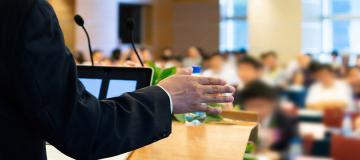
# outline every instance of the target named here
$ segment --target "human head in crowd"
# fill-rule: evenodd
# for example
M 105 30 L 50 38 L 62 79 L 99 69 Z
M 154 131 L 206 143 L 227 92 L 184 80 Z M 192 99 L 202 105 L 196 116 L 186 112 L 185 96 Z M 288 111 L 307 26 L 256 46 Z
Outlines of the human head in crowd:
M 77 64 L 84 64 L 82 63 L 86 62 L 86 60 L 83 52 L 82 51 L 78 51 L 74 56 L 74 58 Z
M 145 48 L 141 48 L 143 49 L 140 49 L 140 53 L 142 57 L 141 57 L 144 62 L 146 62 L 153 61 L 153 57 L 151 52 L 150 49 Z
M 121 55 L 122 51 L 119 49 L 114 49 L 112 52 L 111 57 L 110 58 L 112 62 L 115 62 L 120 60 L 121 59 Z
M 345 53 L 346 54 L 342 54 L 341 59 L 342 57 L 342 65 L 348 67 L 349 67 L 350 58 L 349 54 Z
M 183 60 L 183 66 L 186 67 L 190 67 L 194 65 L 201 65 L 203 58 L 204 53 L 202 49 L 198 47 L 190 47 L 187 49 L 186 56 Z
M 101 64 L 101 63 L 104 59 L 104 55 L 102 51 L 100 50 L 94 50 L 92 56 L 93 56 L 93 60 L 95 64 Z
M 350 78 L 351 78 L 355 80 L 360 80 L 359 78 L 360 76 L 360 68 L 356 67 L 352 67 L 348 70 L 347 77 Z
M 237 73 L 239 78 L 245 85 L 253 81 L 260 79 L 262 66 L 260 62 L 259 62 L 255 59 L 249 56 L 246 56 L 237 61 Z
M 213 71 L 214 72 L 218 73 L 222 71 L 224 63 L 224 58 L 219 53 L 215 53 L 209 57 L 209 69 Z
M 278 94 L 276 90 L 270 86 L 263 82 L 259 81 L 253 81 L 246 85 L 241 94 L 241 100 L 240 100 L 242 105 L 245 110 L 255 112 L 259 114 L 259 117 L 262 122 L 266 117 L 267 117 L 274 111 L 278 104 Z
M 174 52 L 173 52 L 172 48 L 168 47 L 166 47 L 162 50 L 160 58 L 162 59 L 160 60 L 167 61 L 168 61 L 174 58 L 175 58 Z
M 292 139 L 298 135 L 297 128 L 297 122 L 296 118 L 290 116 L 281 111 L 279 107 L 279 94 L 275 88 L 273 88 L 265 83 L 260 81 L 254 81 L 246 86 L 243 91 L 241 95 L 243 108 L 247 111 L 255 112 L 258 113 L 260 122 L 259 133 L 259 138 L 261 142 L 260 147 L 265 147 L 268 149 L 276 151 L 283 152 L 288 150 Z
M 336 79 L 335 74 L 335 72 L 333 68 L 330 64 L 322 64 L 318 66 L 317 67 L 315 73 L 316 80 L 322 84 L 323 86 L 328 87 L 332 86 L 333 84 Z
M 290 81 L 290 85 L 293 86 L 299 87 L 303 87 L 305 83 L 305 76 L 303 72 L 301 71 L 296 71 L 293 75 Z
M 339 56 L 339 52 L 337 50 L 333 50 L 331 53 L 332 61 L 336 61 L 338 56 Z
M 261 59 L 263 64 L 266 69 L 273 70 L 277 68 L 278 64 L 278 58 L 277 53 L 273 51 L 268 51 L 270 52 L 266 52 L 261 55 Z
M 128 48 L 127 53 L 125 53 L 127 56 L 126 60 L 129 61 L 130 61 L 136 64 L 140 64 L 140 62 L 137 56 L 137 55 L 133 49 L 129 49 Z M 142 55 L 141 56 L 141 51 L 140 49 L 136 49 L 137 51 L 140 55 L 141 57 Z
M 344 78 L 345 78 L 350 68 L 349 61 L 350 63 L 350 58 L 349 54 L 344 53 L 343 55 L 342 53 L 341 60 L 341 64 L 340 66 L 336 66 L 336 73 L 337 73 L 339 77 Z
M 304 70 L 308 69 L 312 61 L 312 58 L 310 54 L 305 54 L 301 53 L 300 55 L 299 53 L 296 59 L 299 66 L 299 69 Z
M 356 58 L 356 67 L 360 68 L 360 56 L 359 54 Z
M 360 68 L 356 67 L 351 67 L 348 71 L 346 78 L 346 81 L 351 85 L 353 92 L 353 94 L 357 99 L 360 98 Z
M 238 60 L 246 56 L 247 56 L 247 50 L 244 48 L 243 48 L 238 51 L 234 53 L 236 57 L 237 61 Z
M 202 49 L 194 46 L 190 47 L 187 49 L 187 55 L 186 53 L 187 57 L 193 58 L 196 58 L 201 57 L 203 53 L 201 52 L 203 52 Z
M 117 48 L 118 49 L 114 49 L 111 54 L 110 58 L 104 61 L 103 62 L 104 65 L 111 65 L 118 66 L 122 64 L 123 63 L 122 60 L 122 52 L 121 50 Z

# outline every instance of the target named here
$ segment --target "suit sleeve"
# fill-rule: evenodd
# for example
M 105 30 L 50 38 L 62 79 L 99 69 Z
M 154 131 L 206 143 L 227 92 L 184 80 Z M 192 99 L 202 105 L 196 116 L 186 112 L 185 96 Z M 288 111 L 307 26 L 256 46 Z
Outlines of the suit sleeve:
M 149 144 L 166 137 L 171 133 L 171 120 L 170 101 L 168 96 L 165 91 L 156 86 L 145 88 L 131 93 L 127 93 L 121 96 L 105 100 L 99 100 L 85 90 L 83 86 L 77 77 L 76 66 L 72 57 L 64 43 L 62 32 L 59 26 L 55 13 L 49 4 L 45 1 L 40 0 L 35 6 L 26 23 L 24 48 L 22 53 L 19 57 L 18 62 L 22 69 L 17 73 L 20 88 L 19 93 L 21 106 L 20 110 L 28 120 L 30 126 L 34 127 L 37 133 L 51 144 L 67 155 L 77 159 L 97 159 L 117 155 Z

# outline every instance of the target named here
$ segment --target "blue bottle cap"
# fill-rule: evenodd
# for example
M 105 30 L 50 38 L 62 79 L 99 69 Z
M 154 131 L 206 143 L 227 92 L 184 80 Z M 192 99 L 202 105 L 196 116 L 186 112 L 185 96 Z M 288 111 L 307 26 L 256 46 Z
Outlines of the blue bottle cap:
M 202 67 L 200 66 L 192 66 L 193 70 L 193 74 L 200 74 L 202 69 Z

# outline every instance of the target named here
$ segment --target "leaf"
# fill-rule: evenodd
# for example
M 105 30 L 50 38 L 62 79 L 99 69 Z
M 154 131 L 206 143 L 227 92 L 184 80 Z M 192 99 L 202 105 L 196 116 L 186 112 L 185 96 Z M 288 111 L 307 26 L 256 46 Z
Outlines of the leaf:
M 215 121 L 217 122 L 218 121 L 222 121 L 223 119 L 223 117 L 219 115 L 217 115 L 207 114 L 207 116 L 204 122 L 205 123 L 207 123 Z
M 238 105 L 234 106 L 234 109 L 233 110 L 237 111 L 241 111 L 241 107 Z
M 255 151 L 255 144 L 251 142 L 249 142 L 246 147 L 245 153 L 254 153 Z
M 174 114 L 174 117 L 178 122 L 185 123 L 185 115 L 183 114 Z
M 176 73 L 176 67 L 170 67 L 172 68 L 168 68 L 163 70 L 158 78 L 157 82 L 159 82 L 164 79 L 173 75 Z
M 245 152 L 243 159 L 244 160 L 258 160 L 257 157 L 256 157 L 253 155 L 246 153 Z
M 154 64 L 153 62 L 149 61 L 146 63 L 150 68 L 152 68 L 154 72 L 152 79 L 152 85 L 156 85 L 158 81 L 158 77 L 159 77 L 161 73 L 161 69 Z

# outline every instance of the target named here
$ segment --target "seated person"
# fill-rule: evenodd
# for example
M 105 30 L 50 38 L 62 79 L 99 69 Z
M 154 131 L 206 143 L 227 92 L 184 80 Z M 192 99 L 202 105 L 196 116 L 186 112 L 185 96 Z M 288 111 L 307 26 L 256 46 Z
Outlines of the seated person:
M 258 81 L 254 81 L 247 85 L 243 90 L 241 96 L 241 103 L 244 107 L 244 110 L 249 111 L 255 112 L 259 114 L 259 132 L 260 148 L 269 148 L 272 150 L 282 152 L 287 150 L 291 142 L 291 139 L 297 135 L 297 122 L 295 118 L 292 118 L 280 111 L 279 106 L 278 95 L 277 90 L 268 85 L 263 82 Z
M 262 75 L 262 77 L 263 81 L 272 86 L 281 87 L 283 87 L 286 83 L 285 84 L 286 80 L 285 73 L 281 67 L 279 66 L 277 53 L 273 51 L 268 51 L 270 52 L 266 52 L 261 55 L 261 60 L 264 67 L 263 77 Z
M 305 77 L 303 72 L 302 71 L 299 71 L 295 72 L 291 79 L 287 88 L 286 94 L 288 99 L 289 100 L 297 107 L 299 108 L 303 108 L 305 105 L 306 92 L 305 83 Z
M 238 60 L 237 65 L 237 75 L 240 81 L 239 85 L 237 86 L 237 90 L 234 97 L 235 97 L 234 103 L 235 107 L 237 105 L 241 105 L 239 104 L 240 96 L 241 92 L 244 87 L 248 84 L 254 81 L 260 80 L 261 76 L 261 72 L 262 66 L 260 62 L 259 62 L 255 59 L 249 56 L 246 56 Z
M 350 68 L 345 79 L 350 85 L 353 91 L 353 95 L 356 100 L 359 100 L 360 98 L 360 68 L 356 67 L 351 67 L 353 68 Z
M 224 76 L 223 73 L 224 59 L 220 54 L 216 53 L 212 55 L 211 55 L 208 60 L 208 69 L 206 69 L 203 73 L 204 76 L 213 77 L 220 77 Z
M 237 63 L 237 75 L 239 79 L 241 82 L 238 87 L 239 91 L 240 90 L 245 87 L 245 86 L 251 82 L 262 79 L 261 78 L 262 72 L 262 66 L 260 62 L 254 58 L 249 56 L 248 56 L 241 58 Z
M 307 108 L 311 109 L 322 110 L 331 107 L 339 107 L 345 110 L 350 111 L 354 111 L 354 104 L 352 94 L 352 90 L 349 85 L 344 81 L 338 80 L 335 76 L 335 72 L 330 64 L 323 64 L 319 66 L 315 72 L 316 82 L 310 86 L 306 100 L 306 104 Z

